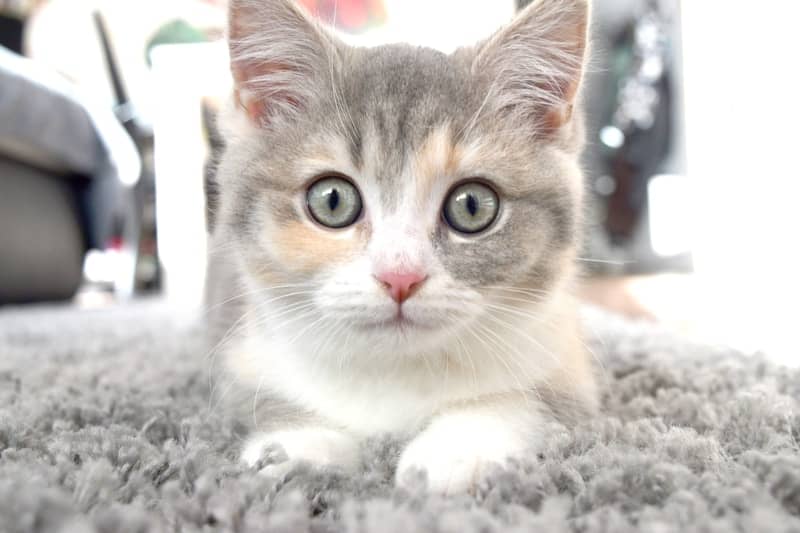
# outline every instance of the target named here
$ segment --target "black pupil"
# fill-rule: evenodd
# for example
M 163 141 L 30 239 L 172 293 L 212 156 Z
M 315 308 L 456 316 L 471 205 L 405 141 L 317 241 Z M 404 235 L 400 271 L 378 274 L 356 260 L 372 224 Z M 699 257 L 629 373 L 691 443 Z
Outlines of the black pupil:
M 328 196 L 328 202 L 329 208 L 332 212 L 335 211 L 339 204 L 339 194 L 336 188 L 333 188 Z
M 473 194 L 468 194 L 466 201 L 466 207 L 469 212 L 471 216 L 475 216 L 478 210 L 478 202 L 476 198 Z

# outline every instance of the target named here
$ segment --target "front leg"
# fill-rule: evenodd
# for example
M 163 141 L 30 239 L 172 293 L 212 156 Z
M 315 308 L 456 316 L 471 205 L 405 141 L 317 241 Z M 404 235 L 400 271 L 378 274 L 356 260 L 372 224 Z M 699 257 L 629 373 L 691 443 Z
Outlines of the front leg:
M 343 432 L 322 427 L 311 426 L 256 434 L 250 437 L 243 450 L 241 460 L 252 467 L 259 467 L 261 473 L 273 476 L 281 476 L 299 462 L 308 462 L 315 465 L 326 466 L 336 466 L 347 470 L 354 469 L 358 463 L 358 442 L 351 436 Z
M 396 477 L 397 483 L 402 485 L 412 481 L 414 471 L 424 471 L 427 475 L 428 489 L 433 492 L 451 494 L 472 490 L 492 465 L 505 467 L 509 459 L 521 457 L 540 441 L 539 435 L 543 424 L 543 418 L 532 400 L 529 405 L 524 400 L 515 398 L 503 401 L 459 407 L 436 416 L 427 428 L 411 441 L 400 457 Z

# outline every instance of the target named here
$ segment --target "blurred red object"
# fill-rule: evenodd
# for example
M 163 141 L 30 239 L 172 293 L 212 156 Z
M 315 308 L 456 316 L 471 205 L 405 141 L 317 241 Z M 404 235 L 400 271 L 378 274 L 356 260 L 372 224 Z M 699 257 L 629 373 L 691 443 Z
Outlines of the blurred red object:
M 384 23 L 386 18 L 386 11 L 382 0 L 299 0 L 300 4 L 304 6 L 308 11 L 325 22 L 332 25 L 341 30 L 353 33 L 362 32 L 369 28 Z

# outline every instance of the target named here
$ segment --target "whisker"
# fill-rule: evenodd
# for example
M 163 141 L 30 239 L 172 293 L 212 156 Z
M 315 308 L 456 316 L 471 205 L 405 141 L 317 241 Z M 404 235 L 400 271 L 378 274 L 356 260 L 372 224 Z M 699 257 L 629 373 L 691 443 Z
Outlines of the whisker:
M 638 262 L 631 260 L 622 260 L 624 261 L 591 258 L 577 257 L 576 260 L 578 261 L 590 263 L 607 264 L 621 266 L 632 264 L 636 264 Z
M 242 314 L 228 329 L 224 335 L 216 345 L 205 355 L 204 359 L 213 359 L 221 348 L 227 345 L 227 343 L 239 333 L 242 329 L 248 325 L 245 321 L 249 316 L 259 312 L 266 306 L 278 300 L 298 295 L 314 293 L 311 291 L 297 291 L 288 294 L 272 298 L 258 304 L 251 309 Z
M 294 311 L 308 307 L 312 307 L 314 303 L 299 302 L 286 307 L 278 315 L 268 313 L 252 322 L 245 322 L 249 315 L 260 312 L 267 305 L 278 298 L 275 298 L 263 303 L 244 313 L 231 325 L 223 336 L 215 346 L 211 348 L 204 358 L 209 360 L 209 385 L 212 391 L 214 390 L 213 379 L 213 374 L 217 356 L 223 347 L 227 346 L 236 336 L 240 331 L 249 326 L 254 327 L 258 327 L 264 323 L 269 319 L 273 319 L 284 315 L 288 312 Z
M 504 366 L 508 373 L 516 382 L 520 392 L 526 405 L 529 406 L 529 400 L 525 387 L 519 377 L 511 368 L 505 358 L 501 355 L 490 351 L 490 355 Z M 508 348 L 515 351 L 508 342 L 503 339 L 486 326 L 478 325 L 485 334 L 490 335 L 494 338 L 495 345 L 501 348 L 499 343 L 502 342 Z M 521 364 L 515 359 L 515 364 L 520 372 L 529 380 L 531 378 L 526 373 Z M 532 386 L 536 392 L 538 396 L 535 386 Z
M 539 324 L 553 331 L 560 331 L 560 326 L 532 312 L 527 312 L 517 308 L 500 304 L 486 304 L 486 306 L 494 310 L 517 316 L 526 317 L 535 321 Z M 602 360 L 592 348 L 589 344 L 579 337 L 578 340 L 583 347 L 591 355 L 593 359 L 598 365 L 603 373 L 606 374 L 606 369 Z M 526 302 L 525 299 L 520 301 Z
M 201 317 L 206 316 L 211 311 L 226 304 L 245 297 L 281 289 L 303 287 L 312 287 L 315 285 L 308 283 L 300 283 L 298 284 L 286 284 L 274 286 L 262 287 L 245 291 L 237 294 L 222 301 L 209 306 L 206 306 Z
M 530 305 L 538 304 L 543 303 L 542 300 L 534 298 L 523 298 L 514 296 L 502 295 L 497 295 L 496 297 L 504 301 L 513 302 L 518 302 Z
M 551 351 L 545 347 L 542 343 L 520 328 L 508 322 L 503 320 L 489 312 L 485 315 L 497 323 L 506 327 L 515 333 L 522 335 L 523 337 L 542 350 L 555 361 L 558 361 L 558 357 Z M 521 316 L 525 318 L 536 318 L 544 324 L 544 320 L 540 317 L 535 317 L 527 313 L 518 313 L 518 316 Z M 491 307 L 497 310 L 502 310 L 506 312 L 511 312 L 508 310 L 499 309 L 495 306 Z
M 520 287 L 492 285 L 494 286 L 485 286 L 480 288 L 522 294 L 532 295 L 539 296 L 551 296 L 554 292 L 546 290 Z
M 258 428 L 257 412 L 258 402 L 258 397 L 265 377 L 263 373 L 262 373 L 259 378 L 258 384 L 254 393 L 252 408 L 253 427 Z

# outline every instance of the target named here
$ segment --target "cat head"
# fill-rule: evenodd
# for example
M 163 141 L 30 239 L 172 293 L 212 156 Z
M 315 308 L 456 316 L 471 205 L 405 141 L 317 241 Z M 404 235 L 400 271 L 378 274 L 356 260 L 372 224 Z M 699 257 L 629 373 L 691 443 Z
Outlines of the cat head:
M 578 162 L 582 130 L 579 113 L 574 113 L 584 62 L 588 14 L 586 0 L 538 0 L 483 43 L 448 54 L 401 44 L 367 48 L 348 47 L 289 0 L 232 0 L 230 10 L 230 54 L 235 86 L 233 104 L 224 121 L 228 142 L 217 177 L 221 198 L 215 232 L 230 243 L 223 248 L 235 261 L 252 296 L 253 308 L 269 314 L 261 323 L 266 331 L 271 328 L 344 343 L 355 349 L 387 347 L 400 354 L 432 350 L 488 314 L 501 319 L 543 304 L 570 278 L 580 227 L 582 180 Z

